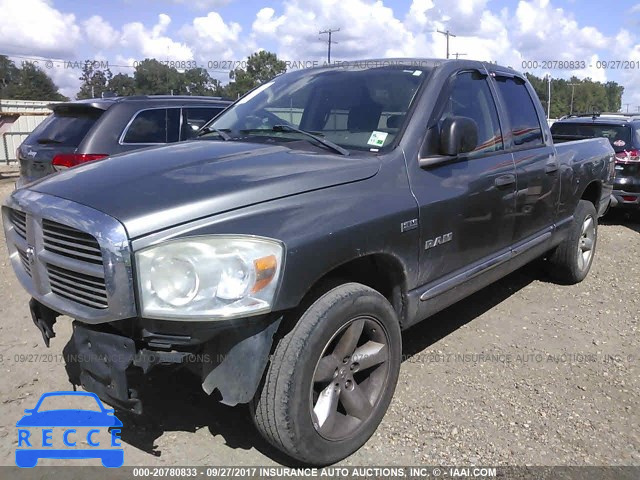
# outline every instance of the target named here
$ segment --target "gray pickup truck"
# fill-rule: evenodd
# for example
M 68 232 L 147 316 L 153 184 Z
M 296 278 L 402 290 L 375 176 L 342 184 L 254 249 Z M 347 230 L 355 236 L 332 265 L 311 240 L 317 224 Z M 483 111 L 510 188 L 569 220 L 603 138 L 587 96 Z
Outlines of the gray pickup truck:
M 2 210 L 11 263 L 23 287 L 30 293 L 32 317 L 48 346 L 58 315 L 73 317 L 73 334 L 64 350 L 70 379 L 117 408 L 140 412 L 147 401 L 138 387 L 150 370 L 177 363 L 201 376 L 202 388 L 229 405 L 248 403 L 257 428 L 268 441 L 299 462 L 322 465 L 338 461 L 360 448 L 378 427 L 395 391 L 402 355 L 400 332 L 533 260 L 545 256 L 552 274 L 562 283 L 579 283 L 589 272 L 596 246 L 598 217 L 608 207 L 614 174 L 614 150 L 605 138 L 554 144 L 539 101 L 526 79 L 512 69 L 473 61 L 414 60 L 373 60 L 286 73 L 250 92 L 210 123 L 196 140 L 117 156 L 64 171 L 12 193 Z

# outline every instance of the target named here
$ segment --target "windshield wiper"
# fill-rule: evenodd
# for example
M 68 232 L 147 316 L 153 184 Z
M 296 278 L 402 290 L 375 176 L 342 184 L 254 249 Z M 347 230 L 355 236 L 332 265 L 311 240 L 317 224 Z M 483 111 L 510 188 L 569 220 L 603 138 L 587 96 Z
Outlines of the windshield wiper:
M 319 143 L 329 148 L 342 155 L 348 156 L 350 155 L 349 151 L 338 145 L 332 142 L 314 134 L 309 132 L 290 125 L 282 124 L 280 125 L 274 125 L 272 128 L 273 131 L 280 132 L 294 132 L 299 133 L 305 135 Z
M 37 142 L 39 144 L 60 144 L 63 142 L 62 141 L 50 138 L 40 138 L 42 139 L 38 139 Z
M 225 141 L 233 140 L 232 139 L 232 138 L 229 134 L 222 130 L 209 126 L 205 127 L 204 127 L 198 132 L 197 136 L 198 138 L 202 136 L 207 133 L 215 132 L 216 133 Z

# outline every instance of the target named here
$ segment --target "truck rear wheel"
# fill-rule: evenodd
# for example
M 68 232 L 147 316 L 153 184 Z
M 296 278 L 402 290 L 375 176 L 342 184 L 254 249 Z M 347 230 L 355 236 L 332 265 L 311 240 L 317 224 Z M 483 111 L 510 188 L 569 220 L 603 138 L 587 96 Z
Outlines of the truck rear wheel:
M 327 465 L 345 458 L 360 448 L 376 430 L 384 415 L 392 398 L 398 378 L 401 359 L 401 337 L 399 323 L 395 312 L 387 300 L 375 290 L 357 283 L 347 283 L 332 289 L 317 300 L 301 315 L 294 328 L 280 340 L 273 355 L 263 383 L 252 404 L 253 421 L 265 439 L 291 457 L 308 464 Z
M 550 273 L 557 280 L 563 283 L 572 284 L 579 283 L 587 276 L 593 261 L 597 240 L 597 213 L 593 204 L 585 200 L 580 200 L 576 209 L 569 234 L 565 240 L 554 250 L 549 259 L 552 267 Z

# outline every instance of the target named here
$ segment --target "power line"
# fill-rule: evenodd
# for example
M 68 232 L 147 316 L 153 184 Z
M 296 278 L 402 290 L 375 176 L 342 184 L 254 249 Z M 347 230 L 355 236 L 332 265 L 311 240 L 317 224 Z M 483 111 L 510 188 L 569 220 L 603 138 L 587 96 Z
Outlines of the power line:
M 330 65 L 331 61 L 331 47 L 332 43 L 336 43 L 337 44 L 339 42 L 332 41 L 332 34 L 340 31 L 340 27 L 336 29 L 329 29 L 322 31 L 319 32 L 320 35 L 327 34 L 328 34 L 328 42 L 327 40 L 328 49 L 327 60 Z
M 465 56 L 468 54 L 464 53 L 456 53 L 458 52 L 451 54 L 454 55 L 456 59 L 459 59 L 460 56 Z
M 446 36 L 446 58 L 448 59 L 450 58 L 449 49 L 449 41 L 450 37 L 455 37 L 457 36 L 453 34 L 447 29 L 448 30 L 444 31 L 437 30 L 437 32 Z

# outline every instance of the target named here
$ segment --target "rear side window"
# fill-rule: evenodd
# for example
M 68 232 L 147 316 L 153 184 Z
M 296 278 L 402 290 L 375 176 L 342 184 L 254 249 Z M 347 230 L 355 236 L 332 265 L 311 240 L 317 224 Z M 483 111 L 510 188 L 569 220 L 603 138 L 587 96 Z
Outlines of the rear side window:
M 160 108 L 156 109 L 143 110 L 137 114 L 127 129 L 122 142 L 126 144 L 159 144 L 175 142 L 179 141 L 180 108 Z
M 183 108 L 183 123 L 182 140 L 193 138 L 198 130 L 221 112 L 225 108 L 221 107 L 191 107 L 189 108 Z
M 101 110 L 93 109 L 74 112 L 69 111 L 62 113 L 53 113 L 34 130 L 26 139 L 25 143 L 30 145 L 39 144 L 59 145 L 69 147 L 78 147 L 86 135 L 103 113 Z
M 518 78 L 507 78 L 499 76 L 495 78 L 497 88 L 503 100 L 511 126 L 511 131 L 513 142 L 516 147 L 531 147 L 540 146 L 544 144 L 540 122 L 532 99 L 528 91 L 524 82 Z
M 552 125 L 551 130 L 552 136 L 560 140 L 575 140 L 585 138 L 603 137 L 608 139 L 616 153 L 633 148 L 632 131 L 631 127 L 623 125 L 611 125 L 591 123 L 587 124 L 575 123 L 562 123 L 557 122 Z

